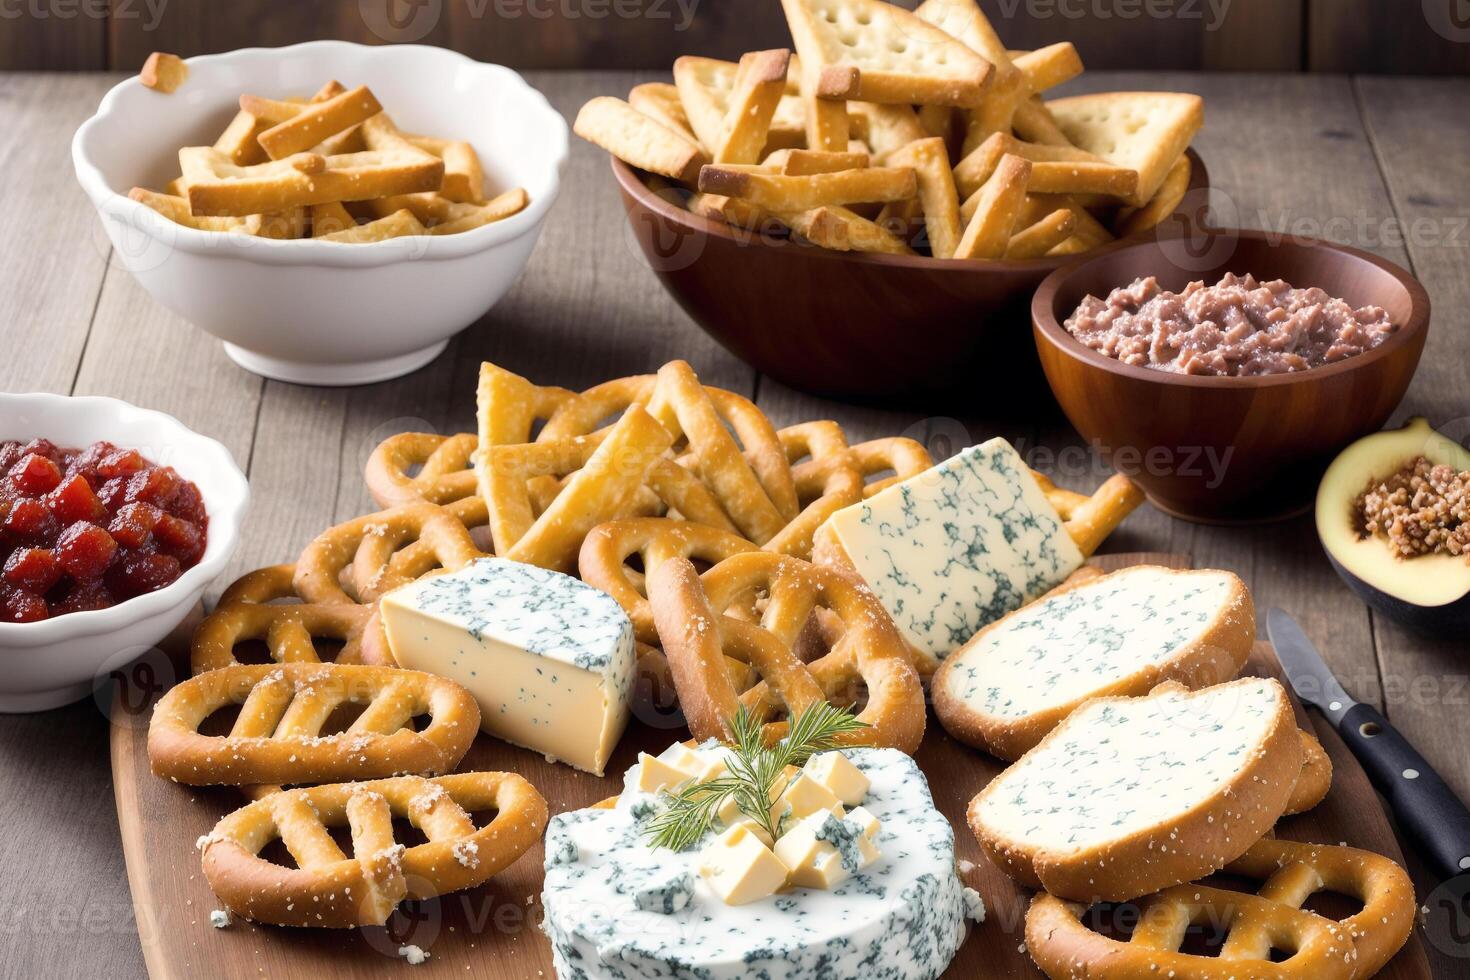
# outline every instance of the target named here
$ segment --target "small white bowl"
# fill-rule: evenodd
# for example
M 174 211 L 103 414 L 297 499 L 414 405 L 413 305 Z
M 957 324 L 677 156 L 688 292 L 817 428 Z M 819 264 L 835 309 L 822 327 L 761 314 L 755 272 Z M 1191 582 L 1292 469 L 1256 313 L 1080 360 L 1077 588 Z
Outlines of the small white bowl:
M 101 439 L 138 451 L 155 464 L 171 466 L 199 488 L 209 517 L 206 548 L 203 558 L 171 585 L 102 610 L 71 613 L 33 624 L 0 623 L 0 713 L 41 712 L 91 695 L 95 683 L 152 649 L 189 615 L 209 584 L 219 576 L 236 548 L 249 497 L 248 482 L 222 444 L 192 432 L 174 418 L 109 398 L 0 393 L 0 440 L 48 439 L 60 447 L 84 448 Z
M 254 48 L 189 59 L 190 78 L 171 96 L 145 88 L 135 76 L 114 87 L 75 135 L 71 153 L 79 181 L 97 208 L 117 256 L 157 301 L 225 342 L 228 355 L 245 369 L 280 381 L 321 385 L 364 384 L 404 375 L 428 363 L 443 350 L 452 335 L 479 319 L 506 293 L 525 268 L 557 193 L 568 152 L 568 125 L 546 99 L 509 68 L 476 62 L 451 50 L 417 45 L 367 46 L 324 40 L 275 49 Z M 493 191 L 523 186 L 531 196 L 528 209 L 508 219 L 456 236 L 424 236 L 367 244 L 273 240 L 204 232 L 176 225 L 126 196 L 134 185 L 158 189 L 178 174 L 178 148 L 212 144 L 236 112 L 241 93 L 273 97 L 308 95 L 330 79 L 369 86 L 398 125 L 410 132 L 466 140 L 476 148 Z

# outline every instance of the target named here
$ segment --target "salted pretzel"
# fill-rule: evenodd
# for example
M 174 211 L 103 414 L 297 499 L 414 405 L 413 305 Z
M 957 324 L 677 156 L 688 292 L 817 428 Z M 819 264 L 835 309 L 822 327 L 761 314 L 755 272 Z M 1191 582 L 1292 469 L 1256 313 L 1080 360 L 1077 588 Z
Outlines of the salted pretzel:
M 480 713 L 474 698 L 456 683 L 431 674 L 378 666 L 305 663 L 230 666 L 204 672 L 175 686 L 158 702 L 149 728 L 148 751 L 154 774 L 192 785 L 295 784 L 449 771 L 464 757 L 479 727 Z M 199 729 L 216 711 L 233 704 L 242 706 L 228 736 L 205 735 Z M 332 731 L 340 709 L 361 704 L 362 712 L 342 731 Z M 405 726 L 423 714 L 431 719 L 421 732 Z
M 370 494 L 380 506 L 387 508 L 418 501 L 440 504 L 448 504 L 475 495 L 478 490 L 471 460 L 477 446 L 477 436 L 468 433 L 451 436 L 408 432 L 391 436 L 374 449 L 366 465 L 365 478 Z
M 782 429 L 778 434 L 792 472 L 802 506 L 800 514 L 763 546 L 768 550 L 809 560 L 816 531 L 834 512 L 870 496 L 896 481 L 907 479 L 933 466 L 931 458 L 922 445 L 906 438 L 889 438 L 849 447 L 841 426 L 831 421 L 814 421 Z M 874 475 L 891 471 L 895 475 L 872 481 Z
M 420 502 L 345 521 L 318 536 L 304 551 L 296 564 L 294 583 L 297 592 L 310 603 L 375 603 L 382 595 L 437 568 L 455 570 L 486 554 L 478 549 L 463 519 L 451 510 Z M 400 554 L 409 549 L 407 559 Z
M 220 606 L 200 624 L 194 635 L 191 647 L 191 666 L 194 673 L 218 669 L 242 663 L 235 654 L 239 645 L 252 641 L 263 641 L 272 660 L 279 663 L 319 663 L 325 661 L 347 664 L 364 663 L 362 634 L 372 616 L 370 607 L 341 604 L 237 604 Z M 341 643 L 341 647 L 335 656 L 324 656 L 319 640 Z M 377 660 L 378 652 L 374 648 L 373 658 Z
M 730 723 L 742 703 L 758 718 L 769 721 L 782 711 L 790 717 L 818 700 L 860 709 L 856 716 L 869 727 L 846 737 L 845 744 L 886 746 L 912 753 L 921 741 L 926 721 L 922 687 L 900 635 L 872 592 L 842 572 L 764 551 L 734 554 L 700 576 L 691 561 L 677 556 L 653 568 L 648 577 L 649 597 L 659 635 L 686 719 L 695 738 L 731 738 Z M 829 653 L 812 663 L 805 663 L 793 652 L 817 610 L 826 610 L 842 622 L 843 633 Z M 738 694 L 724 668 L 724 656 L 751 664 L 763 679 L 751 690 Z M 753 599 L 760 618 L 754 623 L 729 614 Z M 770 738 L 784 734 L 785 723 L 772 721 L 766 728 Z
M 1283 815 L 1294 815 L 1306 812 L 1314 808 L 1324 800 L 1330 791 L 1333 778 L 1333 765 L 1322 744 L 1313 734 L 1303 730 L 1299 732 L 1302 745 L 1303 767 Z
M 1059 488 L 1045 475 L 1032 470 L 1033 476 L 1041 487 L 1049 502 L 1061 517 L 1069 535 L 1085 557 L 1090 557 L 1133 510 L 1140 506 L 1145 498 L 1141 490 L 1123 474 L 1115 474 L 1106 481 L 1091 496 Z
M 474 772 L 429 778 L 409 776 L 286 791 L 248 805 L 224 817 L 200 842 L 203 869 L 211 888 L 231 912 L 254 921 L 285 926 L 339 928 L 384 924 L 400 901 L 425 899 L 479 886 L 521 857 L 540 837 L 549 816 L 546 801 L 526 779 L 512 773 Z M 406 819 L 428 839 L 411 847 L 395 841 L 393 819 Z M 297 865 L 290 868 L 263 858 L 260 851 L 279 838 Z M 352 855 L 346 855 L 329 830 L 349 826 Z M 477 828 L 469 813 L 495 809 L 491 822 Z
M 1403 869 L 1385 857 L 1352 848 L 1304 844 L 1267 838 L 1225 869 L 1226 873 L 1264 882 L 1256 895 L 1196 884 L 1174 887 L 1140 902 L 1140 921 L 1126 942 L 1099 935 L 1081 921 L 1088 909 L 1044 894 L 1034 899 L 1026 919 L 1026 949 L 1050 978 L 1105 977 L 1109 980 L 1152 980 L 1163 976 L 1186 980 L 1347 980 L 1375 975 L 1404 945 L 1413 926 L 1415 911 L 1414 887 Z M 1303 909 L 1313 894 L 1326 890 L 1362 900 L 1362 910 L 1339 923 Z M 1192 924 L 1228 931 L 1218 956 L 1191 955 L 1178 951 Z M 1290 955 L 1273 962 L 1273 949 Z

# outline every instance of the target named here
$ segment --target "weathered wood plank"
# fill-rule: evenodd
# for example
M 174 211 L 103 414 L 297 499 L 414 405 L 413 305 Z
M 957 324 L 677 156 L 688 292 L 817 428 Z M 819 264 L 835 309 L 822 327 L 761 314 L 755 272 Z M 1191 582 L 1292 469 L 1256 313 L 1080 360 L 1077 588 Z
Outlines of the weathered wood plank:
M 1470 153 L 1470 134 L 1464 126 L 1447 126 L 1441 121 L 1459 115 L 1470 96 L 1470 79 L 1359 79 L 1356 84 L 1368 132 L 1379 155 L 1414 270 L 1429 291 L 1435 312 L 1425 357 L 1400 415 L 1424 414 L 1458 440 L 1470 436 L 1470 250 L 1470 192 L 1448 161 L 1464 161 Z M 1470 767 L 1463 748 L 1470 743 L 1470 673 L 1464 637 L 1433 639 L 1411 633 L 1382 616 L 1373 617 L 1388 716 L 1462 797 L 1470 800 Z M 1455 976 L 1464 966 L 1431 941 L 1431 958 L 1438 976 Z M 1434 884 L 1434 877 L 1421 868 L 1415 878 L 1424 887 Z
M 0 74 L 0 169 L 8 176 L 0 186 L 0 211 L 9 217 L 0 224 L 0 254 L 6 259 L 0 292 L 0 332 L 9 338 L 5 357 L 0 358 L 0 391 L 70 391 L 109 258 L 109 244 L 92 205 L 78 187 L 70 160 L 71 132 L 91 115 L 112 80 L 100 75 Z
M 1408 0 L 1390 4 L 1377 0 L 1310 0 L 1308 31 L 1309 40 L 1308 67 L 1311 71 L 1395 74 L 1463 74 L 1470 70 L 1470 11 L 1462 0 Z
M 109 9 L 108 0 L 76 0 L 46 3 L 30 0 L 26 2 L 11 2 L 0 6 L 0 70 L 7 71 L 97 71 L 107 68 L 105 39 Z

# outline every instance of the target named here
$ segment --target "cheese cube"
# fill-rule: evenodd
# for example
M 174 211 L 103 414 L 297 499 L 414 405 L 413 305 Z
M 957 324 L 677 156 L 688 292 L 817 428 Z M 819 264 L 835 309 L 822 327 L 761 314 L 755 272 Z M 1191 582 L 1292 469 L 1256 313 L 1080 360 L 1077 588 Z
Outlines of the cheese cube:
M 634 906 L 641 910 L 667 915 L 671 915 L 687 907 L 693 898 L 694 890 L 693 877 L 685 870 L 665 870 L 639 883 L 633 890 Z
M 880 855 L 872 839 L 858 822 L 841 819 L 829 812 L 818 812 L 805 817 L 777 841 L 773 852 L 790 870 L 790 881 L 799 887 L 831 889 L 878 859 Z
M 747 904 L 773 894 L 787 882 L 787 868 L 764 843 L 742 825 L 725 830 L 700 853 L 699 872 L 714 893 L 729 905 Z
M 844 815 L 842 802 L 827 786 L 803 774 L 792 780 L 778 799 L 773 810 L 773 817 L 778 826 L 780 820 L 796 821 L 818 812 L 831 812 L 840 817 Z
M 880 823 L 874 815 L 864 807 L 858 806 L 846 814 L 846 822 L 857 827 L 860 832 L 869 840 L 875 840 L 877 833 L 880 828 Z
M 741 827 L 757 838 L 767 847 L 772 847 L 774 843 L 773 839 L 767 831 L 764 826 L 751 817 L 737 811 L 737 815 L 728 820 L 722 821 L 722 825 L 727 829 Z
M 776 779 L 771 788 L 770 797 L 772 804 L 769 814 L 773 822 L 778 822 L 785 806 L 779 802 L 791 779 L 799 775 L 801 770 L 789 765 Z M 726 826 L 730 826 L 745 816 L 737 804 L 735 796 L 731 795 L 725 799 L 715 811 L 715 816 Z
M 993 439 L 829 517 L 817 537 L 837 544 L 881 601 L 911 646 L 937 663 L 985 626 L 1057 586 L 1085 561 L 1060 517 L 1015 449 L 1002 439 Z
M 672 791 L 678 787 L 695 780 L 695 774 L 666 762 L 660 757 L 651 756 L 641 751 L 638 757 L 637 779 L 632 786 L 636 791 L 647 793 L 655 793 L 665 789 Z
M 600 776 L 628 721 L 635 660 L 632 624 L 615 599 L 561 573 L 502 559 L 480 559 L 457 571 L 416 581 L 385 595 L 379 606 L 392 653 L 399 666 L 444 676 L 465 686 L 479 702 L 484 732 Z
M 807 779 L 813 780 L 828 790 L 845 805 L 854 806 L 861 803 L 870 787 L 870 781 L 845 755 L 837 751 L 829 751 L 811 757 L 803 767 Z
M 696 780 L 702 782 L 717 778 L 725 774 L 727 770 L 724 754 L 716 750 L 706 751 L 693 748 L 683 743 L 674 743 L 658 755 L 660 760 L 687 773 Z

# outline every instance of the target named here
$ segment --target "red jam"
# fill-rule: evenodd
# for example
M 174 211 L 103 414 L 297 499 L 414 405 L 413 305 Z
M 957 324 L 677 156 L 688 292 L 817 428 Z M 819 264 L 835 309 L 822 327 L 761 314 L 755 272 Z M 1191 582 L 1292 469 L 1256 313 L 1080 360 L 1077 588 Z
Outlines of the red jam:
M 86 449 L 64 449 L 42 438 L 26 443 L 0 440 L 0 622 L 33 622 L 72 612 L 102 609 L 170 585 L 187 569 L 198 564 L 206 548 L 208 519 L 199 489 L 169 467 L 157 466 L 137 452 L 100 441 Z

